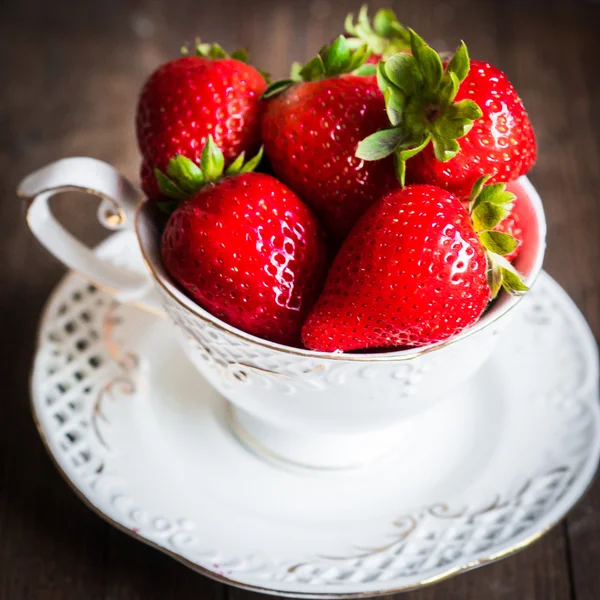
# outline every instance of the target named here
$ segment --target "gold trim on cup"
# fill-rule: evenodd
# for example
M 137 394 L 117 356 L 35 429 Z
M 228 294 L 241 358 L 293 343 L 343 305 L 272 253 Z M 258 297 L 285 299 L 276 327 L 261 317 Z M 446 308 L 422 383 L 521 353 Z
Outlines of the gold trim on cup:
M 474 325 L 450 339 L 420 348 L 372 354 L 331 353 L 314 351 L 282 345 L 259 338 L 228 325 L 205 311 L 191 300 L 188 299 L 189 305 L 173 293 L 169 287 L 162 276 L 157 270 L 143 243 L 140 233 L 141 213 L 149 201 L 143 198 L 138 204 L 135 211 L 134 226 L 137 241 L 145 264 L 149 272 L 162 291 L 184 310 L 205 323 L 223 332 L 247 343 L 252 344 L 278 352 L 308 358 L 314 358 L 324 360 L 345 361 L 371 363 L 376 362 L 400 362 L 414 359 L 425 354 L 444 348 L 471 336 L 488 327 L 510 312 L 526 295 L 510 297 L 509 305 L 493 313 L 493 309 L 482 317 Z M 540 201 L 540 208 L 534 207 L 539 235 L 537 256 L 544 256 L 546 229 L 543 208 Z M 528 279 L 527 284 L 531 287 L 535 284 L 542 270 L 540 260 L 534 273 Z M 525 177 L 526 184 L 538 195 L 532 185 Z M 528 189 L 528 199 L 531 194 Z
M 115 199 L 97 190 L 82 186 L 72 185 L 65 185 L 41 189 L 33 196 L 26 195 L 19 189 L 16 190 L 16 195 L 25 202 L 27 211 L 26 219 L 28 219 L 29 210 L 37 197 L 43 194 L 51 193 L 54 194 L 75 191 L 94 196 L 102 200 L 106 200 L 111 206 L 114 211 L 104 216 L 111 227 L 124 227 L 127 223 L 127 217 L 125 211 L 119 205 Z

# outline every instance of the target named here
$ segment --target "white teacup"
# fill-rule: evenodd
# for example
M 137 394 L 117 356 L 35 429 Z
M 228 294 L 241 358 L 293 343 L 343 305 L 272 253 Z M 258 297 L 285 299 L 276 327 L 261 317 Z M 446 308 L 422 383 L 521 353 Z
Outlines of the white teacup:
M 323 468 L 346 468 L 368 462 L 390 451 L 398 440 L 404 420 L 443 399 L 452 388 L 472 376 L 489 356 L 502 329 L 521 299 L 504 293 L 474 326 L 451 340 L 421 348 L 384 353 L 354 354 L 328 354 L 284 346 L 249 335 L 217 319 L 186 296 L 167 273 L 160 258 L 160 232 L 154 206 L 144 201 L 135 186 L 106 163 L 90 158 L 69 158 L 54 162 L 24 178 L 17 192 L 28 201 L 27 223 L 40 242 L 67 266 L 113 292 L 119 300 L 142 302 L 166 313 L 185 352 L 200 371 L 229 402 L 230 426 L 244 443 L 264 455 L 298 465 Z M 70 234 L 54 219 L 47 202 L 54 193 L 77 189 L 103 198 L 98 215 L 101 224 L 113 230 L 134 229 L 148 269 L 142 276 L 102 260 Z M 518 181 L 523 199 L 517 204 L 525 229 L 524 246 L 515 264 L 530 286 L 541 270 L 545 247 L 546 224 L 541 200 L 527 178 Z

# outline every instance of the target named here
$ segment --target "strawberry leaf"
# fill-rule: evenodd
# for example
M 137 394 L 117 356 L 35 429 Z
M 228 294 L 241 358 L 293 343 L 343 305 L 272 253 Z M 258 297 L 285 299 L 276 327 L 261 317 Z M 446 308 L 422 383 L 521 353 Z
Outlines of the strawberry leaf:
M 472 213 L 472 220 L 476 232 L 484 231 L 493 229 L 510 213 L 510 209 L 506 208 L 505 206 L 488 202 L 480 202 L 474 209 Z
M 460 83 L 458 78 L 454 73 L 446 71 L 443 76 L 439 92 L 439 102 L 440 106 L 447 106 L 452 103 L 458 91 Z
M 502 270 L 497 261 L 496 261 L 488 255 L 488 265 L 487 276 L 488 286 L 490 287 L 491 299 L 495 299 L 497 296 L 501 288 L 503 275 Z
M 233 52 L 230 57 L 241 62 L 246 63 L 248 62 L 248 51 L 244 47 Z
M 460 146 L 456 140 L 448 137 L 440 136 L 432 136 L 435 158 L 441 162 L 446 162 L 453 158 L 459 152 Z
M 177 184 L 172 181 L 164 174 L 160 170 L 156 168 L 154 171 L 158 186 L 162 194 L 168 197 L 176 200 L 180 200 L 184 199 L 187 195 Z
M 170 159 L 166 169 L 166 173 L 171 180 L 176 182 L 179 188 L 188 194 L 193 192 L 204 184 L 205 180 L 201 170 L 194 162 L 183 156 L 179 155 Z
M 326 71 L 325 65 L 323 60 L 320 54 L 311 60 L 301 69 L 299 73 L 303 81 L 316 81 L 321 79 L 325 77 Z
M 229 55 L 218 43 L 211 44 L 209 43 L 201 43 L 199 36 L 195 40 L 193 48 L 195 55 L 207 58 L 216 59 L 231 58 L 246 63 L 248 62 L 248 52 L 245 48 L 237 49 Z M 190 51 L 186 45 L 181 47 L 181 54 L 185 55 L 189 55 Z
M 403 92 L 407 95 L 413 94 L 422 83 L 422 76 L 415 57 L 411 55 L 402 53 L 393 56 L 384 63 L 385 74 L 387 79 Z
M 376 65 L 370 64 L 364 64 L 351 72 L 355 75 L 362 76 L 375 76 L 377 73 L 377 69 Z
M 505 183 L 496 183 L 494 184 L 490 184 L 483 188 L 479 196 L 481 202 L 488 202 L 496 204 L 510 204 L 515 200 L 516 196 L 512 193 L 505 190 Z
M 397 95 L 392 93 L 388 88 L 384 93 L 384 97 L 386 101 L 386 111 L 391 124 L 395 126 L 399 124 L 402 119 L 403 105 Z
M 518 241 L 512 236 L 510 234 L 496 231 L 484 231 L 479 234 L 480 240 L 485 249 L 495 254 L 501 255 L 501 256 L 509 254 L 517 247 Z
M 214 60 L 218 59 L 227 58 L 228 58 L 228 55 L 221 46 L 217 43 L 216 43 L 214 44 L 213 44 L 209 52 L 209 57 Z
M 244 163 L 245 157 L 245 152 L 241 152 L 233 162 L 228 167 L 225 172 L 226 176 L 239 174 Z
M 428 136 L 423 139 L 416 142 L 409 143 L 409 142 L 404 143 L 400 149 L 400 155 L 403 160 L 407 160 L 411 158 L 420 152 L 428 145 L 431 140 L 432 139 Z
M 490 178 L 490 175 L 484 175 L 477 179 L 472 188 L 470 196 L 470 202 L 474 202 L 480 194 L 483 187 Z
M 473 121 L 469 119 L 453 119 L 439 118 L 434 124 L 434 130 L 436 133 L 436 137 L 453 141 L 462 137 L 473 127 Z
M 398 19 L 391 8 L 383 8 L 377 11 L 373 20 L 373 28 L 378 36 L 390 38 L 397 33 L 396 29 L 394 28 L 394 24 L 398 24 Z
M 467 46 L 462 40 L 461 43 L 446 68 L 446 72 L 455 74 L 459 82 L 464 81 L 468 74 L 470 69 L 470 61 Z
M 222 175 L 224 167 L 224 158 L 223 154 L 214 141 L 212 135 L 209 135 L 201 155 L 200 166 L 205 179 L 208 183 L 214 181 Z
M 496 297 L 500 286 L 508 293 L 512 295 L 522 295 L 529 289 L 522 279 L 520 275 L 512 265 L 502 256 L 489 252 L 486 253 L 488 264 L 488 283 L 492 277 L 492 282 L 495 287 L 490 284 L 490 288 L 492 292 L 492 299 Z
M 357 46 L 351 43 L 344 36 L 340 36 L 330 45 L 324 46 L 315 57 L 303 66 L 296 63 L 292 65 L 290 78 L 270 84 L 262 95 L 262 99 L 269 99 L 281 93 L 297 82 L 303 82 L 317 81 L 325 78 L 338 76 L 347 73 L 353 73 L 359 75 L 374 75 L 374 68 L 363 69 L 362 67 L 371 53 L 368 47 L 364 42 Z
M 490 252 L 486 252 L 486 256 L 488 261 L 488 269 L 487 276 L 491 294 L 491 298 L 494 299 L 502 288 L 509 294 L 518 296 L 524 294 L 529 289 L 522 279 L 520 275 L 508 261 L 504 257 Z
M 262 95 L 262 99 L 268 99 L 277 95 L 281 93 L 293 85 L 296 82 L 292 79 L 288 79 L 284 80 L 280 80 L 273 83 L 266 88 Z
M 355 153 L 357 157 L 367 161 L 379 160 L 392 154 L 403 138 L 403 132 L 398 128 L 379 131 L 362 140 L 358 145 Z
M 296 61 L 294 61 L 291 66 L 290 71 L 290 77 L 293 81 L 298 82 L 302 81 L 302 78 L 300 74 L 301 71 L 303 66 L 302 64 Z
M 506 268 L 502 268 L 502 286 L 510 295 L 521 295 L 529 290 L 529 289 L 522 280 L 518 273 L 517 273 L 511 269 Z
M 263 147 L 262 145 L 256 155 L 243 165 L 239 171 L 241 173 L 246 173 L 254 171 L 260 162 L 262 158 L 263 154 Z
M 408 142 L 406 141 L 401 143 L 396 150 L 395 155 L 395 168 L 397 177 L 402 187 L 405 185 L 406 161 L 420 152 L 432 140 L 428 135 L 422 142 Z
M 351 54 L 345 39 L 344 36 L 339 36 L 328 49 L 324 51 L 324 55 L 323 62 L 326 73 L 331 76 L 334 76 L 345 72 L 351 61 Z M 362 54 L 366 51 L 366 45 L 363 49 Z M 360 54 L 358 51 L 357 53 L 360 59 Z
M 397 179 L 403 188 L 405 184 L 406 166 L 406 160 L 402 158 L 400 152 L 396 152 L 394 155 L 394 164 L 395 172 Z
M 442 62 L 438 53 L 426 44 L 422 38 L 412 30 L 410 30 L 411 40 L 411 45 L 412 53 L 415 58 L 421 72 L 430 89 L 435 91 L 441 83 L 443 72 L 444 71 Z
M 363 44 L 367 44 L 370 51 L 386 58 L 397 53 L 410 50 L 410 35 L 407 29 L 399 23 L 395 14 L 391 9 L 381 9 L 376 12 L 372 26 L 369 20 L 367 6 L 363 5 L 359 11 L 356 24 L 352 13 L 347 16 L 345 22 L 345 30 L 348 35 L 347 40 L 349 48 L 357 48 Z
M 380 89 L 384 94 L 389 88 L 394 89 L 394 85 L 389 79 L 386 72 L 386 61 L 380 61 L 377 65 L 376 70 L 377 82 Z
M 483 116 L 482 110 L 480 108 L 474 101 L 466 99 L 453 104 L 449 110 L 449 116 L 452 118 L 467 118 L 473 120 L 477 120 Z
M 480 204 L 487 203 L 504 207 L 509 213 L 512 208 L 513 202 L 516 197 L 513 193 L 506 191 L 504 183 L 499 183 L 484 185 L 491 177 L 487 175 L 478 179 L 473 186 L 470 196 L 469 210 L 472 214 Z
M 350 72 L 356 75 L 375 75 L 376 69 L 376 65 L 368 65 L 364 64 L 371 54 L 371 52 L 366 44 L 359 47 L 353 52 L 348 51 L 349 55 L 348 59 L 342 72 Z M 343 42 L 347 45 L 346 41 Z

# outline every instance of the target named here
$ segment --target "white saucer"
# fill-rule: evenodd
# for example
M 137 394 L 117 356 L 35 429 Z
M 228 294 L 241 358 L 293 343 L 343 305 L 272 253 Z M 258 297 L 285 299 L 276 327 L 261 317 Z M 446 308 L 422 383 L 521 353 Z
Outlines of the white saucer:
M 75 274 L 69 274 L 52 295 L 42 320 L 32 380 L 33 412 L 41 435 L 57 465 L 75 491 L 100 515 L 111 523 L 212 578 L 244 588 L 286 596 L 337 598 L 389 593 L 421 586 L 504 556 L 531 543 L 557 522 L 583 494 L 594 474 L 600 452 L 600 414 L 598 406 L 598 361 L 595 343 L 580 313 L 562 289 L 544 273 L 501 338 L 492 358 L 473 380 L 428 412 L 408 422 L 396 452 L 366 468 L 337 472 L 289 471 L 258 458 L 237 440 L 228 427 L 226 405 L 191 366 L 169 334 L 165 322 L 136 308 L 122 306 Z M 100 252 L 124 260 L 139 260 L 129 234 L 119 234 L 103 243 Z

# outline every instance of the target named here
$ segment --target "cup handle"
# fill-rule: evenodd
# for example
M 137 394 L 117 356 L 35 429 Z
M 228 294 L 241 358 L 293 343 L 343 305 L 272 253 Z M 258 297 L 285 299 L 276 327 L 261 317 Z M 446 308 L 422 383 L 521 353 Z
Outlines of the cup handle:
M 119 301 L 127 302 L 142 298 L 153 287 L 149 276 L 113 264 L 101 258 L 67 231 L 51 212 L 49 202 L 53 195 L 66 191 L 82 191 L 102 199 L 98 212 L 98 219 L 102 225 L 111 230 L 134 230 L 136 208 L 141 199 L 141 195 L 134 185 L 109 164 L 92 158 L 72 157 L 51 163 L 27 176 L 18 186 L 17 194 L 27 201 L 26 221 L 31 231 L 46 249 L 69 268 L 80 273 L 99 285 L 109 289 Z

